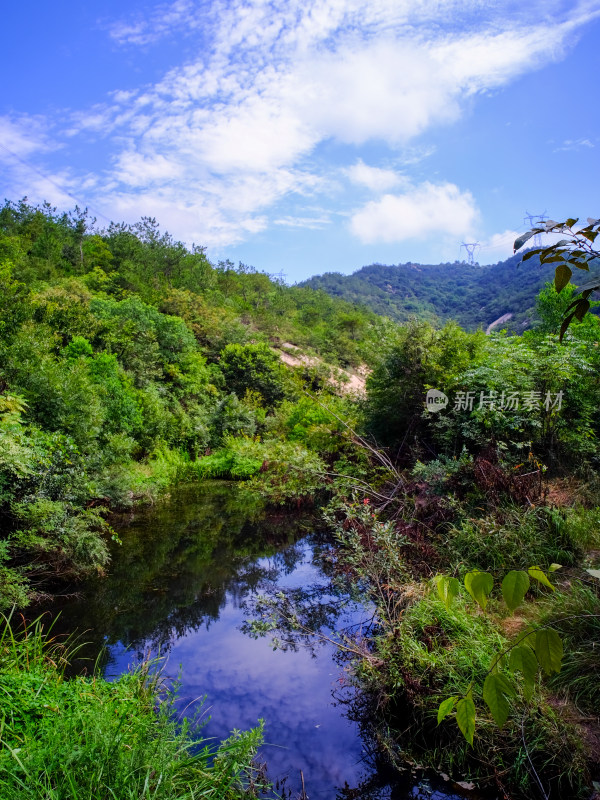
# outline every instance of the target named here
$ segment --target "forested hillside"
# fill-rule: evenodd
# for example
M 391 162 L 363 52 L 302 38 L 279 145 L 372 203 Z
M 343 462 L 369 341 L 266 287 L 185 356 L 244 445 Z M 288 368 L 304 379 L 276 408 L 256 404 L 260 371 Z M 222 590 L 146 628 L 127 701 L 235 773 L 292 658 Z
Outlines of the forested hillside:
M 300 285 L 324 290 L 332 296 L 363 304 L 377 313 L 401 322 L 415 316 L 432 321 L 454 320 L 467 329 L 486 328 L 507 313 L 512 316 L 499 326 L 519 332 L 536 324 L 535 298 L 549 277 L 548 267 L 541 265 L 537 257 L 521 263 L 522 253 L 493 265 L 470 265 L 463 262 L 429 265 L 410 263 L 387 266 L 379 264 L 366 266 L 349 275 L 329 273 L 313 277 Z
M 238 481 L 248 506 L 262 504 L 291 512 L 304 506 L 316 509 L 331 541 L 332 586 L 363 602 L 372 620 L 352 636 L 345 627 L 338 644 L 352 661 L 344 677 L 360 691 L 368 728 L 393 764 L 423 764 L 515 798 L 534 798 L 541 779 L 555 797 L 590 798 L 592 781 L 600 777 L 597 712 L 600 611 L 599 317 L 585 312 L 574 317 L 560 342 L 557 332 L 574 295 L 567 278 L 559 294 L 550 283 L 553 263 L 518 266 L 519 257 L 490 268 L 464 265 L 369 267 L 350 277 L 328 276 L 314 280 L 328 291 L 286 286 L 242 264 L 210 263 L 201 247 L 190 250 L 159 230 L 154 219 L 99 230 L 80 212 L 65 214 L 21 202 L 0 208 L 0 612 L 85 588 L 84 578 L 109 571 L 115 511 L 150 503 L 177 484 L 216 478 Z M 331 598 L 319 583 L 315 592 L 257 597 L 258 615 L 247 627 L 254 636 L 273 635 L 275 648 L 309 638 L 324 625 L 330 635 Z M 37 758 L 38 714 L 62 724 L 53 703 L 32 684 L 31 716 L 18 723 L 4 752 L 7 779 L 21 786 L 20 761 L 27 758 L 40 785 L 47 783 L 46 756 Z M 533 306 L 539 323 L 518 335 L 465 330 L 454 320 L 441 325 L 422 318 L 399 324 L 330 294 L 337 285 L 344 296 L 363 300 L 375 285 L 382 311 L 397 316 L 461 317 L 466 328 L 488 323 L 513 310 L 522 325 Z M 29 651 L 0 649 L 10 665 L 13 695 L 31 672 Z M 143 728 L 154 706 L 152 699 L 134 717 Z M 214 794 L 204 794 L 197 776 L 198 796 L 227 797 L 213 775 Z M 366 379 L 360 397 L 348 390 L 351 378 Z M 44 746 L 53 753 L 63 734 L 50 733 Z M 112 710 L 102 723 L 112 743 L 114 718 Z M 62 697 L 62 678 L 53 674 L 51 684 Z M 65 717 L 80 714 L 70 698 Z M 163 739 L 174 741 L 165 717 Z M 167 752 L 167 765 L 182 761 Z
M 104 568 L 108 562 L 106 512 L 150 500 L 178 479 L 207 476 L 250 477 L 259 470 L 269 450 L 271 468 L 311 457 L 299 444 L 307 417 L 318 425 L 320 410 L 303 396 L 304 387 L 332 395 L 332 403 L 342 404 L 347 371 L 369 361 L 386 323 L 371 313 L 312 289 L 287 287 L 250 268 L 228 262 L 211 265 L 201 248 L 191 250 L 160 231 L 154 219 L 144 219 L 133 227 L 117 224 L 99 232 L 83 213 L 59 214 L 48 206 L 40 208 L 7 202 L 0 212 L 0 516 L 0 607 L 24 603 L 58 579 L 71 580 Z M 280 492 L 282 500 L 303 488 L 293 481 Z M 279 443 L 271 450 L 263 443 L 270 433 Z

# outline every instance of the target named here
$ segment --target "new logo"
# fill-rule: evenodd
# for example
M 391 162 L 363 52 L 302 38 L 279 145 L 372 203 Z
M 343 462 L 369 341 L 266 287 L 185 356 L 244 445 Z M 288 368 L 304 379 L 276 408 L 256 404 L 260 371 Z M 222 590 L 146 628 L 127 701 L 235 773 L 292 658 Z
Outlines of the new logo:
M 446 408 L 448 404 L 449 400 L 446 394 L 436 389 L 428 389 L 426 396 L 426 410 L 432 413 L 436 413 Z

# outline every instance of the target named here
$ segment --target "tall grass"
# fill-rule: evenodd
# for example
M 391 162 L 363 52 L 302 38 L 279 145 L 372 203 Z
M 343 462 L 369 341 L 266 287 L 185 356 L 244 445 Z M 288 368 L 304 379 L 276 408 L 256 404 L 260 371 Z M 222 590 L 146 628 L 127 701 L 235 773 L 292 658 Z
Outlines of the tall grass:
M 543 622 L 551 624 L 561 635 L 564 645 L 564 654 L 562 667 L 559 673 L 552 678 L 551 687 L 565 692 L 581 711 L 597 716 L 600 693 L 600 588 L 595 580 L 590 578 L 589 585 L 574 580 L 568 593 L 558 592 L 548 600 L 546 612 L 543 616 Z
M 173 695 L 166 690 L 159 671 L 148 663 L 110 684 L 97 675 L 65 679 L 64 670 L 74 652 L 74 642 L 59 643 L 38 620 L 16 634 L 14 620 L 4 618 L 0 642 L 0 797 L 4 800 L 185 800 L 233 800 L 244 797 L 254 797 L 255 773 L 252 760 L 262 739 L 262 724 L 248 732 L 237 732 L 217 747 L 195 739 L 188 722 L 178 723 L 173 716 Z
M 446 553 L 451 571 L 462 573 L 474 568 L 495 572 L 526 568 L 533 565 L 547 566 L 554 562 L 564 565 L 574 564 L 581 551 L 580 539 L 573 525 L 567 525 L 564 516 L 558 512 L 544 507 L 524 509 L 516 506 L 507 506 L 496 509 L 494 513 L 480 519 L 467 519 L 449 529 L 446 541 Z

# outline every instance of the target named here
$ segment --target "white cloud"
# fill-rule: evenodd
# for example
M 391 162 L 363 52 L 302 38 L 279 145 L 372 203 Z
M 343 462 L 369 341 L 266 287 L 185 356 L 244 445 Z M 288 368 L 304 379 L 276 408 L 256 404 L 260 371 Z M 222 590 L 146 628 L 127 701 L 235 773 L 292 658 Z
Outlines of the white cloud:
M 567 17 L 552 27 L 536 21 L 534 8 L 529 23 L 505 13 L 506 3 L 493 6 L 477 2 L 366 0 L 235 0 L 205 4 L 181 2 L 159 7 L 132 30 L 112 31 L 118 41 L 142 44 L 185 25 L 192 29 L 200 23 L 212 38 L 199 58 L 169 72 L 155 87 L 147 87 L 134 98 L 126 94 L 113 110 L 115 131 L 122 129 L 129 138 L 113 176 L 121 193 L 151 188 L 159 202 L 173 189 L 173 199 L 194 209 L 199 190 L 214 211 L 198 221 L 204 241 L 224 241 L 227 230 L 235 241 L 245 236 L 254 213 L 264 225 L 264 213 L 288 194 L 318 192 L 320 182 L 309 158 L 319 143 L 330 140 L 355 145 L 379 139 L 398 149 L 434 125 L 447 124 L 460 116 L 466 97 L 504 84 L 516 76 L 558 56 L 575 23 Z M 431 199 L 452 209 L 450 228 L 463 232 L 473 223 L 473 198 L 446 185 L 435 187 L 428 184 L 405 195 L 389 195 L 353 216 L 353 229 L 363 238 L 376 235 L 390 241 L 409 234 L 390 218 L 409 196 L 418 201 L 411 230 L 446 230 L 442 218 L 429 228 L 424 205 Z M 347 177 L 379 193 L 403 186 L 398 173 L 358 161 L 347 168 Z M 99 110 L 85 124 L 107 124 Z
M 182 164 L 158 154 L 146 156 L 141 153 L 133 151 L 125 151 L 119 155 L 117 166 L 120 181 L 134 187 L 139 186 L 147 186 L 151 184 L 172 181 L 182 175 L 184 169 Z
M 258 233 L 267 227 L 266 217 L 256 214 L 224 214 L 217 204 L 212 202 L 210 196 L 198 196 L 195 201 L 179 200 L 172 192 L 149 191 L 136 194 L 115 192 L 106 198 L 103 208 L 109 212 L 113 218 L 132 220 L 136 220 L 143 216 L 152 216 L 160 220 L 161 227 L 187 242 L 216 248 L 240 242 L 248 235 Z
M 399 195 L 387 194 L 377 201 L 371 201 L 353 215 L 351 219 L 351 231 L 364 244 L 401 242 L 410 239 L 420 239 L 430 236 L 447 234 L 457 237 L 468 236 L 473 231 L 478 215 L 473 196 L 468 192 L 462 192 L 456 185 L 448 183 L 437 185 L 427 182 Z
M 554 152 L 569 151 L 576 151 L 593 149 L 595 147 L 595 143 L 588 138 L 581 138 L 573 140 L 569 139 L 564 141 L 561 146 L 555 148 Z
M 45 124 L 43 119 L 39 117 L 23 115 L 19 116 L 0 116 L 0 159 L 13 162 L 15 158 L 25 158 L 33 154 L 47 151 L 52 149 L 47 137 Z
M 172 31 L 184 26 L 188 29 L 197 27 L 198 18 L 197 11 L 197 4 L 190 0 L 175 0 L 175 2 L 159 4 L 150 14 L 139 16 L 131 22 L 120 21 L 107 26 L 111 37 L 120 44 L 143 45 L 153 44 Z
M 285 227 L 310 229 L 313 230 L 319 230 L 330 224 L 331 220 L 329 216 L 324 215 L 320 217 L 297 217 L 287 216 L 273 219 L 273 224 Z
M 98 176 L 97 202 L 114 203 L 114 213 L 149 213 L 164 220 L 178 236 L 207 243 L 230 244 L 269 224 L 268 212 L 285 197 L 333 191 L 314 155 L 318 145 L 330 142 L 356 146 L 375 140 L 406 151 L 425 130 L 457 120 L 470 96 L 496 88 L 560 55 L 576 29 L 599 12 L 595 9 L 562 11 L 550 1 L 522 8 L 510 0 L 488 3 L 478 0 L 187 0 L 157 4 L 140 16 L 111 25 L 112 40 L 126 46 L 148 46 L 168 35 L 188 33 L 187 53 L 195 41 L 197 56 L 170 70 L 158 83 L 123 92 L 117 85 L 105 103 L 74 113 L 53 132 L 88 142 L 105 137 L 112 160 Z M 473 198 L 449 184 L 424 184 L 370 204 L 353 216 L 353 228 L 361 238 L 377 235 L 388 241 L 408 235 L 392 218 L 396 208 L 413 215 L 412 230 L 447 230 L 441 217 L 431 229 L 423 222 L 430 199 L 450 209 L 454 227 L 467 232 L 475 214 Z M 402 176 L 390 169 L 365 164 L 351 157 L 346 176 L 378 193 L 403 188 Z M 555 12 L 555 24 L 545 24 L 543 11 Z M 310 216 L 298 209 L 289 219 Z M 407 197 L 418 203 L 410 212 Z M 279 211 L 276 220 L 288 218 Z
M 406 177 L 393 170 L 377 167 L 369 166 L 360 159 L 354 164 L 344 170 L 345 174 L 349 177 L 352 182 L 364 186 L 373 191 L 380 192 L 394 188 L 406 182 Z
M 371 139 L 382 139 L 393 146 L 405 143 L 432 125 L 455 120 L 460 114 L 458 99 L 461 87 L 446 81 L 432 55 L 432 46 L 418 45 L 411 41 L 389 37 L 374 42 L 358 40 L 334 52 L 319 55 L 298 66 L 289 94 L 302 117 L 310 120 L 321 139 L 332 137 L 341 142 L 359 145 Z
M 494 263 L 507 258 L 513 255 L 513 245 L 518 236 L 522 235 L 523 231 L 510 230 L 508 229 L 500 233 L 496 233 L 487 239 L 481 242 L 477 255 L 477 260 L 481 263 Z
M 448 86 L 457 88 L 461 94 L 467 95 L 501 86 L 523 73 L 563 56 L 566 41 L 574 28 L 570 22 L 561 24 L 532 26 L 525 29 L 506 30 L 494 33 L 484 32 L 455 37 L 447 42 L 441 42 L 432 50 L 432 56 L 439 66 L 439 70 Z

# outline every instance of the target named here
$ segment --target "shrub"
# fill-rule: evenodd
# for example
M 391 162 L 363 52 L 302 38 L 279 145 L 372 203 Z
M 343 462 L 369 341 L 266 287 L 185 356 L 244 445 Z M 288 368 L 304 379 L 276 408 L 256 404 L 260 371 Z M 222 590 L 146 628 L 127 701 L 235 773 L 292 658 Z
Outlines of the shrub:
M 256 431 L 257 426 L 256 415 L 253 410 L 232 392 L 218 403 L 211 419 L 211 427 L 213 431 L 213 444 L 218 446 L 229 436 L 241 436 L 252 437 Z
M 9 542 L 5 540 L 0 542 L 0 611 L 4 611 L 9 609 L 14 606 L 23 608 L 28 604 L 29 600 L 28 591 L 29 583 L 22 571 L 6 565 L 10 557 L 9 548 Z
M 296 403 L 287 402 L 282 404 L 280 426 L 286 438 L 290 441 L 297 442 L 314 451 L 324 453 L 334 453 L 340 450 L 347 442 L 349 438 L 348 428 L 337 418 L 343 419 L 348 425 L 352 425 L 351 415 L 356 413 L 355 408 L 351 408 L 348 402 L 336 397 L 332 396 L 326 398 L 322 405 L 311 397 L 302 397 Z
M 284 505 L 292 503 L 313 502 L 316 497 L 323 494 L 324 482 L 325 464 L 316 454 L 297 444 L 272 440 L 265 443 L 265 460 L 260 473 L 255 475 L 247 484 L 247 490 L 255 492 L 269 503 L 275 505 Z
M 194 463 L 190 463 L 189 472 L 194 473 L 201 478 L 228 478 L 236 480 L 247 480 L 258 473 L 263 463 L 265 447 L 259 442 L 251 439 L 226 437 L 224 447 Z
M 32 502 L 13 503 L 11 509 L 16 519 L 16 524 L 24 526 L 16 531 L 10 536 L 10 548 L 12 552 L 25 551 L 34 565 L 46 562 L 52 563 L 58 574 L 72 573 L 81 574 L 102 569 L 107 563 L 109 559 L 107 547 L 101 533 L 112 530 L 100 514 L 107 509 L 97 508 L 81 509 L 64 502 L 39 498 Z
M 267 406 L 272 406 L 284 398 L 285 392 L 285 374 L 284 369 L 277 355 L 272 352 L 268 345 L 260 343 L 247 345 L 233 344 L 227 345 L 222 352 L 219 364 L 225 378 L 226 385 L 237 394 L 238 398 L 243 398 L 247 389 L 260 393 Z

